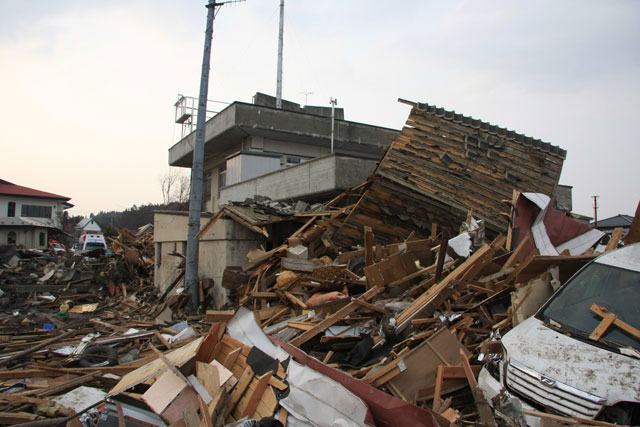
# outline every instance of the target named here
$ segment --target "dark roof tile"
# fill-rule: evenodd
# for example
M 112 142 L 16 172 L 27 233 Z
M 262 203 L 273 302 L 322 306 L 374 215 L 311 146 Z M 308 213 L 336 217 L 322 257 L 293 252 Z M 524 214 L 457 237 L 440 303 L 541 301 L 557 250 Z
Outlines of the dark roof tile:
M 455 112 L 446 110 L 442 107 L 438 107 L 427 103 L 413 103 L 414 107 L 418 110 L 441 117 L 448 120 L 478 129 L 493 135 L 498 135 L 526 146 L 530 146 L 540 150 L 546 152 L 564 159 L 566 158 L 566 150 L 543 141 L 529 137 L 525 135 L 467 116 L 462 115 Z

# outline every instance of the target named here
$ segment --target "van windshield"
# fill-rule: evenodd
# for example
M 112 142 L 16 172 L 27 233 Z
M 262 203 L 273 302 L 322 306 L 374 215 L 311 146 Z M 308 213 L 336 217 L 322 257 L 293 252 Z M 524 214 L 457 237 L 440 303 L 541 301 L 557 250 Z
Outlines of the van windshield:
M 557 293 L 540 314 L 543 321 L 547 322 L 551 319 L 565 327 L 587 335 L 590 335 L 603 319 L 591 310 L 591 305 L 596 304 L 615 314 L 617 318 L 629 324 L 636 329 L 640 329 L 640 272 L 634 271 L 597 263 L 592 263 L 571 280 L 566 286 Z M 623 346 L 629 346 L 640 350 L 640 340 L 625 332 L 613 323 L 606 331 L 601 339 Z
M 97 242 L 87 242 L 85 246 L 85 250 L 90 251 L 97 249 L 105 249 L 105 245 L 103 243 Z

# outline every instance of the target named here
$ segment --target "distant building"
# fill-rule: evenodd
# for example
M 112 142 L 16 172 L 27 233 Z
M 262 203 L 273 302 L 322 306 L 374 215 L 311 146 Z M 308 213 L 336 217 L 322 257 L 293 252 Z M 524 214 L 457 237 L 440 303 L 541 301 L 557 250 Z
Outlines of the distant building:
M 0 179 L 0 244 L 7 244 L 22 245 L 26 248 L 33 249 L 46 249 L 50 237 L 59 235 L 62 231 L 62 218 L 64 210 L 74 206 L 68 202 L 71 198 L 17 185 L 7 181 Z
M 629 229 L 633 220 L 632 216 L 621 214 L 612 217 L 600 220 L 598 220 L 596 228 L 600 230 L 605 232 L 610 233 L 616 228 L 621 227 L 626 234 Z M 594 227 L 596 223 L 591 223 L 592 227 Z
M 95 221 L 92 215 L 91 217 L 82 219 L 74 228 L 74 234 L 76 238 L 84 234 L 101 234 L 101 229 L 100 225 L 95 222 Z

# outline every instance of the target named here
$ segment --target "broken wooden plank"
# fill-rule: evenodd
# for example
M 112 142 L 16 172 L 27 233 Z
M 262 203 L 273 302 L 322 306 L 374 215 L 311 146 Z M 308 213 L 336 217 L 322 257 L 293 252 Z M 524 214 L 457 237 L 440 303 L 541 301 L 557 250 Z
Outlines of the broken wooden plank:
M 258 382 L 245 407 L 241 414 L 241 417 L 247 416 L 251 419 L 256 410 L 264 392 L 269 384 L 269 381 L 273 373 L 270 371 L 258 378 Z
M 222 311 L 218 310 L 206 310 L 205 320 L 207 323 L 222 322 L 226 322 L 230 320 L 235 314 L 235 310 L 226 310 Z
M 640 330 L 623 321 L 616 317 L 613 321 L 614 325 L 628 333 L 640 341 Z M 604 318 L 609 312 L 605 307 L 601 307 L 595 304 L 591 305 L 591 311 L 599 316 Z
M 12 354 L 0 359 L 0 366 L 5 365 L 9 362 L 31 354 L 39 350 L 47 347 L 52 344 L 61 340 L 76 333 L 74 330 L 70 330 L 63 333 L 52 338 L 48 339 L 25 350 Z
M 482 422 L 486 426 L 492 427 L 496 425 L 492 410 L 485 398 L 482 391 L 479 387 L 474 373 L 469 363 L 467 356 L 461 348 L 460 354 L 465 373 L 471 389 L 474 400 Z

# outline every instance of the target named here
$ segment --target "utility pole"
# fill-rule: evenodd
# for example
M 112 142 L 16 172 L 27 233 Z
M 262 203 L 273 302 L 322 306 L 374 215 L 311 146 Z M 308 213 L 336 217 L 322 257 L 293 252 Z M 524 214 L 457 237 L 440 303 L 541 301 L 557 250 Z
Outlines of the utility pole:
M 200 218 L 202 206 L 203 169 L 206 114 L 208 91 L 213 24 L 216 13 L 216 8 L 228 3 L 233 3 L 245 0 L 234 0 L 219 2 L 209 0 L 206 6 L 208 10 L 207 16 L 203 57 L 200 84 L 196 128 L 196 132 L 191 175 L 191 184 L 187 242 L 187 254 L 185 276 L 185 286 L 191 294 L 193 310 L 197 310 L 199 306 L 199 276 L 198 272 L 199 260 L 199 241 L 196 236 L 200 228 Z
M 276 108 L 281 109 L 282 107 L 282 72 L 283 50 L 283 37 L 284 15 L 284 0 L 280 0 L 280 9 L 279 30 L 278 51 L 277 74 L 276 101 Z
M 337 104 L 337 99 L 335 98 L 330 98 L 331 110 L 331 145 L 330 152 L 333 153 L 334 149 L 334 131 L 335 111 L 335 107 Z
M 597 213 L 598 206 L 597 199 L 601 196 L 599 196 L 595 195 L 597 196 L 592 196 L 592 197 L 594 201 L 594 228 L 597 228 L 598 226 Z

